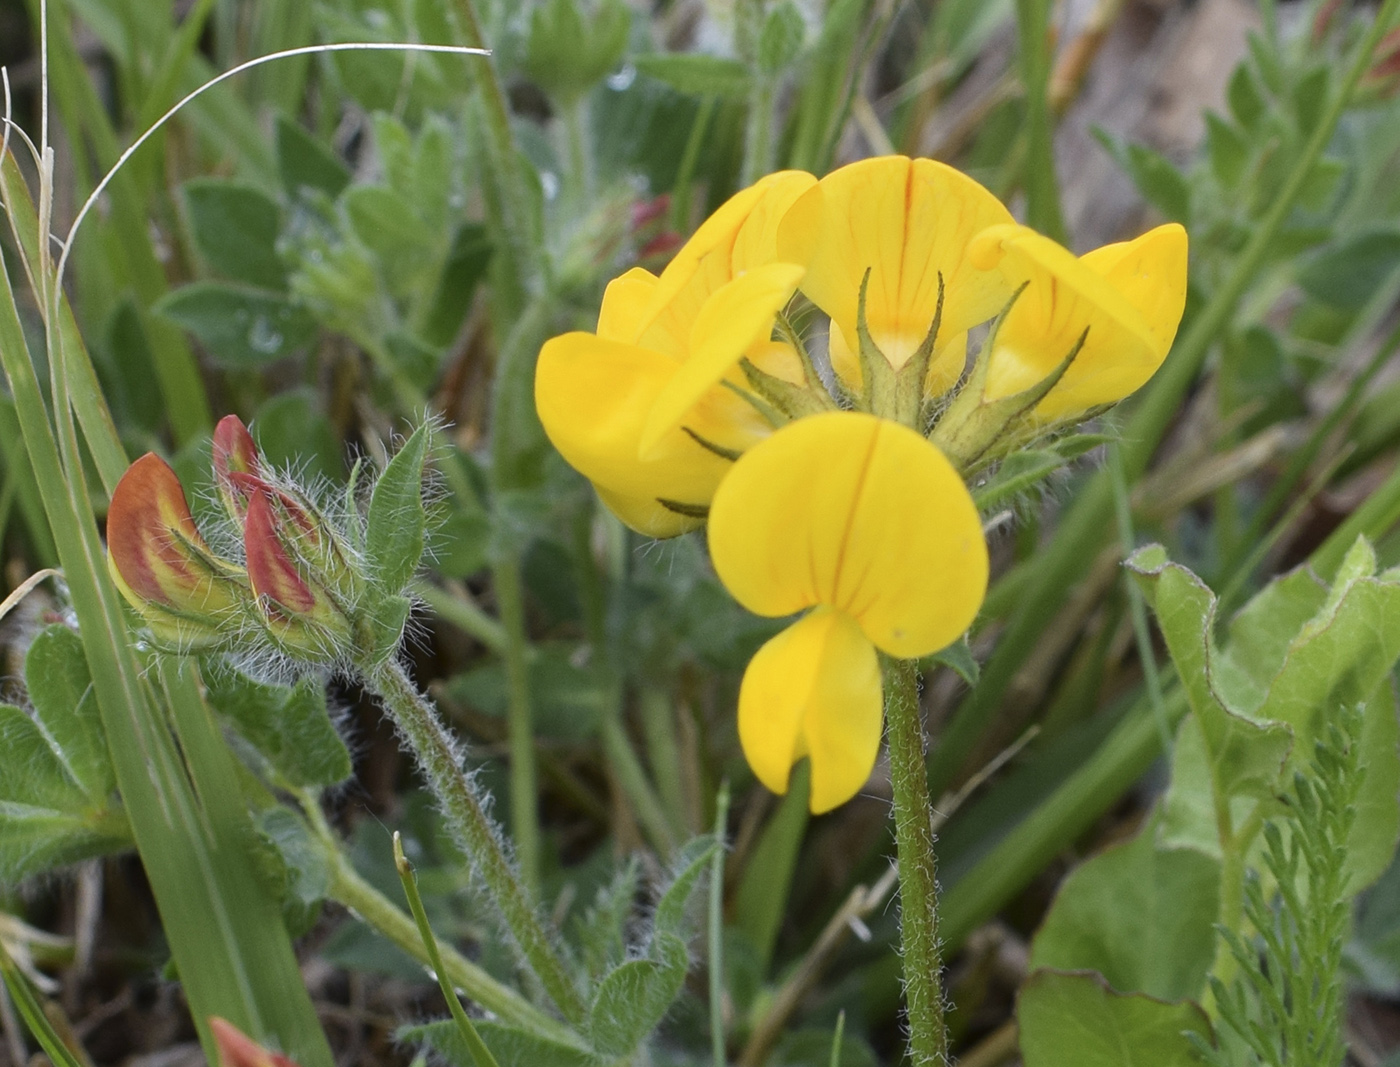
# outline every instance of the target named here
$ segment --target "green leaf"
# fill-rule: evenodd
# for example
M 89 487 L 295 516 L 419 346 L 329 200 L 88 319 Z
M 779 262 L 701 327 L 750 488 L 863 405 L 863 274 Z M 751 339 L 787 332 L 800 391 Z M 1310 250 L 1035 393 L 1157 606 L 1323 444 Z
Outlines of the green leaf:
M 279 205 L 256 186 L 224 179 L 198 178 L 185 183 L 182 189 L 191 232 L 199 251 L 214 271 L 232 280 L 256 287 L 276 291 L 286 289 L 287 272 L 276 251 L 276 243 L 281 226 Z
M 1068 974 L 1045 970 L 1033 974 L 1020 991 L 1017 1007 L 1021 1051 L 1025 1067 L 1198 1067 L 1200 1061 L 1184 1032 L 1190 1030 L 1210 1036 L 1211 1025 L 1203 1010 L 1191 1003 L 1166 1003 L 1140 994 L 1122 995 L 1112 992 L 1096 975 Z
M 1293 101 L 1299 132 L 1306 137 L 1314 131 L 1326 111 L 1330 95 L 1329 87 L 1331 70 L 1329 65 L 1322 63 L 1312 68 L 1295 83 L 1292 93 Z
M 1306 263 L 1299 272 L 1298 282 L 1307 294 L 1322 302 L 1345 310 L 1358 311 L 1365 307 L 1400 266 L 1400 228 L 1386 227 L 1362 232 L 1326 249 Z
M 1231 190 L 1237 188 L 1244 175 L 1250 159 L 1250 148 L 1246 135 L 1231 123 L 1212 112 L 1205 112 L 1207 128 L 1207 147 L 1213 173 L 1221 186 Z
M 291 355 L 311 342 L 316 333 L 317 323 L 306 310 L 276 293 L 249 289 L 213 282 L 196 282 L 169 293 L 154 306 L 156 312 L 194 334 L 221 365 L 231 369 L 258 368 Z
M 627 950 L 627 930 L 632 918 L 640 877 L 640 866 L 635 856 L 625 863 L 609 884 L 598 889 L 593 903 L 583 916 L 576 918 L 573 932 L 580 949 L 581 958 L 590 980 L 596 980 L 625 958 Z
M 1095 129 L 1093 133 L 1131 178 L 1143 196 L 1169 219 L 1189 225 L 1191 209 L 1191 190 L 1187 179 L 1172 162 L 1160 153 L 1139 144 L 1125 144 L 1102 129 Z
M 285 807 L 279 805 L 260 813 L 256 821 L 257 829 L 277 850 L 285 866 L 287 877 L 286 892 L 294 900 L 304 905 L 314 905 L 325 899 L 330 890 L 331 875 L 323 845 L 318 842 L 299 815 Z
M 323 478 L 330 483 L 339 483 L 344 480 L 345 471 L 341 442 L 328 418 L 321 409 L 319 396 L 308 387 L 281 392 L 262 403 L 256 410 L 250 427 L 265 461 L 278 469 L 294 468 L 313 479 Z
M 759 36 L 757 52 L 758 69 L 769 75 L 780 72 L 796 59 L 802 49 L 806 30 L 805 20 L 792 0 L 781 0 L 778 4 L 771 8 L 764 20 Z
M 652 925 L 658 935 L 680 936 L 687 932 L 686 914 L 689 903 L 716 850 L 723 846 L 711 835 L 703 835 L 690 840 L 680 851 L 675 865 L 676 875 L 657 901 Z
M 534 728 L 537 735 L 558 740 L 577 742 L 596 736 L 602 710 L 611 698 L 614 683 L 606 666 L 594 659 L 583 665 L 575 664 L 576 644 L 570 642 L 538 644 L 529 666 L 529 687 L 534 715 Z M 490 715 L 504 718 L 507 712 L 508 695 L 505 667 L 498 661 L 493 661 L 453 678 L 448 685 L 449 696 Z
M 383 261 L 387 268 L 397 271 L 416 262 L 412 257 L 421 257 L 441 239 L 420 218 L 413 203 L 403 194 L 392 189 L 376 186 L 357 186 L 346 193 L 343 199 L 348 219 L 356 236 Z
M 348 169 L 335 154 L 286 116 L 278 115 L 276 127 L 276 149 L 279 175 L 288 195 L 296 197 L 308 189 L 320 192 L 333 200 L 350 184 L 351 175 Z
M 211 670 L 206 681 L 210 704 L 230 719 L 237 730 L 290 786 L 330 786 L 348 779 L 353 771 L 349 753 L 329 718 L 323 685 L 316 678 L 307 677 L 291 687 L 258 683 L 233 668 Z
M 434 299 L 419 330 L 422 341 L 441 349 L 452 343 L 461 327 L 472 304 L 475 291 L 486 275 L 493 249 L 484 226 L 469 222 L 458 229 L 441 274 Z
M 115 778 L 79 638 L 64 626 L 53 626 L 39 634 L 26 657 L 25 666 L 33 714 L 11 705 L 0 705 L 0 882 L 9 884 L 68 863 L 132 846 L 125 815 L 114 804 Z
M 1238 122 L 1247 129 L 1252 130 L 1268 111 L 1268 106 L 1251 70 L 1247 64 L 1242 63 L 1237 66 L 1230 79 L 1227 89 L 1227 100 L 1231 113 Z
M 607 1056 L 624 1056 L 634 1051 L 660 1022 L 681 990 L 689 962 L 685 942 L 673 934 L 656 934 L 650 950 L 651 958 L 626 962 L 613 969 L 598 985 L 590 1011 L 589 1031 L 594 1047 Z
M 1212 636 L 1216 599 L 1209 589 L 1185 567 L 1168 563 L 1160 546 L 1150 546 L 1133 555 L 1126 563 L 1152 605 L 1203 735 L 1210 760 L 1211 780 L 1218 795 L 1271 793 L 1292 742 L 1288 730 L 1238 714 L 1225 688 L 1230 675 L 1220 670 L 1220 658 Z
M 700 53 L 654 53 L 636 57 L 635 64 L 639 72 L 662 81 L 678 92 L 696 96 L 715 96 L 723 98 L 743 98 L 749 93 L 751 77 L 747 68 L 741 61 Z
M 1112 846 L 1079 866 L 1064 880 L 1032 945 L 1031 969 L 1088 970 L 1099 972 L 1115 991 L 1144 993 L 1168 1001 L 1200 996 L 1216 952 L 1214 922 L 1219 911 L 1220 863 L 1191 849 L 1166 849 L 1156 846 L 1158 818 L 1151 819 L 1131 841 Z
M 961 638 L 932 656 L 932 661 L 952 669 L 970 686 L 976 686 L 981 669 L 971 650 L 968 638 L 965 633 Z
M 35 638 L 25 658 L 25 678 L 36 720 L 42 727 L 55 754 L 70 777 L 94 803 L 105 805 L 117 785 L 80 637 L 66 626 L 55 625 L 47 628 Z
M 554 1042 L 524 1030 L 489 1021 L 477 1021 L 475 1025 L 484 1043 L 501 1064 L 534 1067 L 603 1067 L 603 1061 L 580 1049 Z M 475 1062 L 454 1021 L 449 1019 L 431 1023 L 402 1027 L 395 1034 L 396 1041 L 420 1044 L 435 1051 L 450 1063 L 462 1067 L 477 1067 Z
M 426 515 L 422 499 L 422 485 L 430 433 L 429 426 L 423 425 L 414 432 L 390 461 L 374 486 L 368 511 L 366 527 L 366 550 L 371 576 L 384 592 L 397 593 L 405 587 L 418 568 L 425 546 Z

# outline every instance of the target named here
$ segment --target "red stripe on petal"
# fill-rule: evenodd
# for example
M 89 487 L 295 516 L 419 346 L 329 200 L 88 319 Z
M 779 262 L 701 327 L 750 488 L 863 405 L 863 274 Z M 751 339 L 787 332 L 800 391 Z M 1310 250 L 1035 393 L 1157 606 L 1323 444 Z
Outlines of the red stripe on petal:
M 170 604 L 195 587 L 202 576 L 192 569 L 185 549 L 179 542 L 179 537 L 203 548 L 178 477 L 167 463 L 151 452 L 130 465 L 112 495 L 107 522 L 108 547 L 114 565 L 132 592 L 144 599 Z
M 289 610 L 298 613 L 310 612 L 316 603 L 315 594 L 302 578 L 281 540 L 270 495 L 267 491 L 257 491 L 249 498 L 244 532 L 247 570 L 251 586 L 256 596 L 267 596 Z

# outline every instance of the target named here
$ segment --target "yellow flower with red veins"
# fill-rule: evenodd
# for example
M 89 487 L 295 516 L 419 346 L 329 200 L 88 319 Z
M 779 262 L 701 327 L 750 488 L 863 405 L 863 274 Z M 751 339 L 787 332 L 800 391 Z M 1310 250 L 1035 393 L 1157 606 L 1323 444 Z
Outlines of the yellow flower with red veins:
M 801 287 L 805 296 L 830 316 L 830 361 L 836 373 L 853 392 L 862 388 L 858 326 L 861 287 L 869 271 L 865 311 L 871 341 L 896 373 L 914 357 L 938 320 L 923 387 L 933 396 L 948 391 L 964 370 L 966 330 L 995 316 L 1013 291 L 1003 276 L 968 257 L 969 242 L 986 227 L 1014 222 L 1006 207 L 976 181 L 940 162 L 895 156 L 865 160 L 841 168 L 821 180 L 795 204 L 781 223 L 778 246 L 782 256 L 808 265 Z
M 892 421 L 854 412 L 832 412 L 793 422 L 741 458 L 716 495 L 709 517 L 710 552 L 718 575 L 739 602 L 758 615 L 779 617 L 815 608 L 760 649 L 746 671 L 739 699 L 739 730 L 746 757 L 761 781 L 776 792 L 785 792 L 791 766 L 805 755 L 811 762 L 811 809 L 824 812 L 852 797 L 870 775 L 881 738 L 882 690 L 877 650 L 897 658 L 919 658 L 955 642 L 971 624 L 983 600 L 988 577 L 988 555 L 977 510 L 959 474 L 936 448 L 915 432 Z
M 758 407 L 718 383 L 724 379 L 743 390 L 745 382 L 735 371 L 744 357 L 774 377 L 801 381 L 802 370 L 791 348 L 771 339 L 775 316 L 792 296 L 803 273 L 801 264 L 777 261 L 777 225 L 793 201 L 816 181 L 804 172 L 782 172 L 736 194 L 697 231 L 658 277 L 637 267 L 611 283 L 605 293 L 596 333 L 574 332 L 549 340 L 540 353 L 534 385 L 537 409 L 548 436 L 563 456 L 592 482 L 606 505 L 634 530 L 656 537 L 672 536 L 700 525 L 713 493 L 738 455 L 773 429 Z
M 708 521 L 710 552 L 719 577 L 740 604 L 765 616 L 803 615 L 754 655 L 739 696 L 739 734 L 747 758 L 761 782 L 782 793 L 795 761 L 810 760 L 813 811 L 826 811 L 852 797 L 870 775 L 880 743 L 883 708 L 881 655 L 911 661 L 945 648 L 967 631 L 981 606 L 989 574 L 980 518 L 963 480 L 1143 386 L 1166 357 L 1183 311 L 1186 287 L 1186 235 L 1174 224 L 1079 257 L 1023 226 L 979 183 L 938 162 L 889 156 L 848 165 L 820 180 L 784 172 L 739 193 L 706 222 L 659 277 L 634 269 L 608 286 L 596 334 L 575 333 L 549 341 L 541 354 L 535 390 L 540 415 L 553 442 L 627 524 L 654 537 L 678 534 Z M 785 341 L 771 340 L 775 320 L 794 287 L 829 318 L 826 376 L 788 320 L 779 320 Z M 967 333 L 990 320 L 988 336 L 969 367 Z

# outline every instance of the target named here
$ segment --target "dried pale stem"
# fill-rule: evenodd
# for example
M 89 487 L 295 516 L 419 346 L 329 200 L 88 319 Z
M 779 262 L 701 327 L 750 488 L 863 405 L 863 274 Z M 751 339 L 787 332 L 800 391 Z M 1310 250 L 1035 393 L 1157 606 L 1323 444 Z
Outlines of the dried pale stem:
M 918 669 L 915 661 L 887 661 L 885 673 L 886 712 L 900 889 L 901 945 L 911 1061 L 918 1067 L 943 1067 L 948 1061 L 942 985 L 933 819 L 924 756 L 924 736 L 918 703 Z
M 363 683 L 380 699 L 417 757 L 432 792 L 440 804 L 450 833 L 481 877 L 529 966 L 533 969 L 546 992 L 568 1021 L 577 1025 L 586 1014 L 582 999 L 552 944 L 517 873 L 507 857 L 496 828 L 459 761 L 457 748 L 428 700 L 415 687 L 400 664 L 391 660 L 362 671 Z

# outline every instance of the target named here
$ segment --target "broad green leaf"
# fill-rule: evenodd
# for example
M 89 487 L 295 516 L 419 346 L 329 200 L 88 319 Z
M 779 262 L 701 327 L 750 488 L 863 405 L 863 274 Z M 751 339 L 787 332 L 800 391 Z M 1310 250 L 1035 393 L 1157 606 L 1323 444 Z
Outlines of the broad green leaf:
M 42 727 L 54 754 L 69 776 L 94 804 L 106 806 L 116 782 L 81 640 L 74 632 L 65 626 L 55 625 L 47 628 L 36 637 L 25 657 L 25 678 L 36 719 Z
M 757 60 L 759 69 L 768 74 L 774 74 L 780 72 L 796 59 L 802 48 L 806 30 L 805 20 L 792 0 L 780 0 L 766 15 L 758 38 Z
M 740 98 L 748 94 L 751 79 L 747 68 L 741 61 L 700 53 L 654 53 L 636 57 L 635 64 L 639 72 L 662 81 L 677 91 L 690 95 Z
M 1017 1011 L 1021 1052 L 1026 1067 L 1198 1067 L 1200 1061 L 1184 1032 L 1190 1029 L 1205 1036 L 1211 1035 L 1211 1024 L 1203 1011 L 1192 1003 L 1168 1003 L 1139 994 L 1121 995 L 1113 992 L 1096 976 L 1043 970 L 1032 975 L 1019 992 Z
M 315 392 L 309 389 L 292 389 L 271 397 L 257 408 L 250 427 L 265 460 L 274 467 L 281 469 L 294 468 L 313 479 L 324 478 L 327 482 L 337 484 L 343 481 L 345 472 L 341 441 L 321 407 Z
M 276 131 L 276 147 L 279 176 L 289 196 L 301 195 L 303 189 L 317 190 L 333 200 L 351 182 L 350 172 L 336 155 L 289 118 L 278 115 Z
M 1169 1001 L 1200 996 L 1217 949 L 1213 924 L 1219 910 L 1220 863 L 1193 849 L 1164 849 L 1157 846 L 1157 818 L 1153 818 L 1132 840 L 1110 847 L 1079 866 L 1064 880 L 1032 945 L 1031 969 L 1096 970 L 1115 991 L 1143 993 Z
M 1308 295 L 1328 305 L 1350 311 L 1358 311 L 1364 308 L 1400 266 L 1400 230 L 1392 226 L 1367 230 L 1328 247 L 1306 262 L 1298 272 L 1298 283 Z
M 286 270 L 275 249 L 281 226 L 279 205 L 256 186 L 225 179 L 197 178 L 185 183 L 182 190 L 193 238 L 201 254 L 215 272 L 231 280 L 267 290 L 282 291 L 286 284 Z
M 675 935 L 657 933 L 650 948 L 650 958 L 629 961 L 613 969 L 598 985 L 590 1011 L 589 1033 L 595 1048 L 604 1055 L 625 1056 L 637 1048 L 662 1019 L 682 988 L 689 961 L 685 942 Z
M 558 1043 L 524 1030 L 491 1021 L 477 1021 L 475 1025 L 484 1043 L 503 1067 L 604 1067 L 605 1061 L 581 1049 Z M 419 1044 L 432 1050 L 457 1067 L 477 1067 L 454 1021 L 449 1019 L 432 1023 L 402 1027 L 394 1034 L 397 1040 L 410 1045 Z
M 1230 79 L 1227 89 L 1227 99 L 1231 113 L 1242 126 L 1252 130 L 1269 109 L 1250 67 L 1242 62 L 1235 70 Z
M 276 849 L 283 863 L 286 877 L 285 896 L 303 905 L 314 905 L 325 899 L 330 890 L 331 874 L 325 858 L 324 846 L 315 839 L 300 816 L 280 805 L 260 813 L 256 821 L 257 829 Z
M 1252 720 L 1241 715 L 1223 690 L 1228 679 L 1219 672 L 1219 656 L 1212 636 L 1216 601 L 1213 593 L 1188 569 L 1168 562 L 1160 546 L 1149 546 L 1130 557 L 1126 564 L 1151 602 L 1203 735 L 1210 758 L 1212 780 L 1219 796 L 1231 796 L 1243 792 L 1271 792 L 1292 741 L 1289 733 L 1284 727 Z
M 1220 185 L 1228 190 L 1236 188 L 1244 176 L 1250 157 L 1250 147 L 1246 135 L 1231 123 L 1212 112 L 1205 112 L 1207 128 L 1207 150 L 1213 172 Z
M 350 223 L 357 237 L 370 249 L 377 254 L 388 269 L 396 272 L 420 263 L 424 253 L 442 240 L 442 235 L 434 233 L 420 218 L 413 202 L 395 190 L 378 186 L 357 186 L 346 193 L 343 200 Z
M 1210 756 L 1199 720 L 1193 716 L 1187 716 L 1178 727 L 1171 755 L 1171 780 L 1164 798 L 1158 830 L 1158 843 L 1162 848 L 1193 849 L 1217 860 L 1223 857 L 1215 799 L 1216 792 Z M 1286 757 L 1286 750 L 1278 759 L 1279 765 Z
M 329 719 L 323 684 L 310 676 L 291 687 L 259 683 L 229 667 L 211 670 L 207 679 L 209 702 L 231 720 L 237 730 L 290 786 L 331 786 L 347 779 L 353 771 L 349 753 Z
M 414 432 L 390 461 L 376 483 L 371 496 L 366 525 L 366 550 L 371 575 L 384 592 L 396 593 L 402 590 L 417 570 L 424 551 L 426 518 L 422 497 L 424 469 L 430 438 L 429 428 L 424 424 Z
M 169 293 L 154 306 L 156 312 L 194 334 L 220 364 L 231 369 L 260 367 L 291 355 L 307 345 L 315 337 L 317 322 L 305 309 L 276 293 L 211 282 L 196 282 Z

